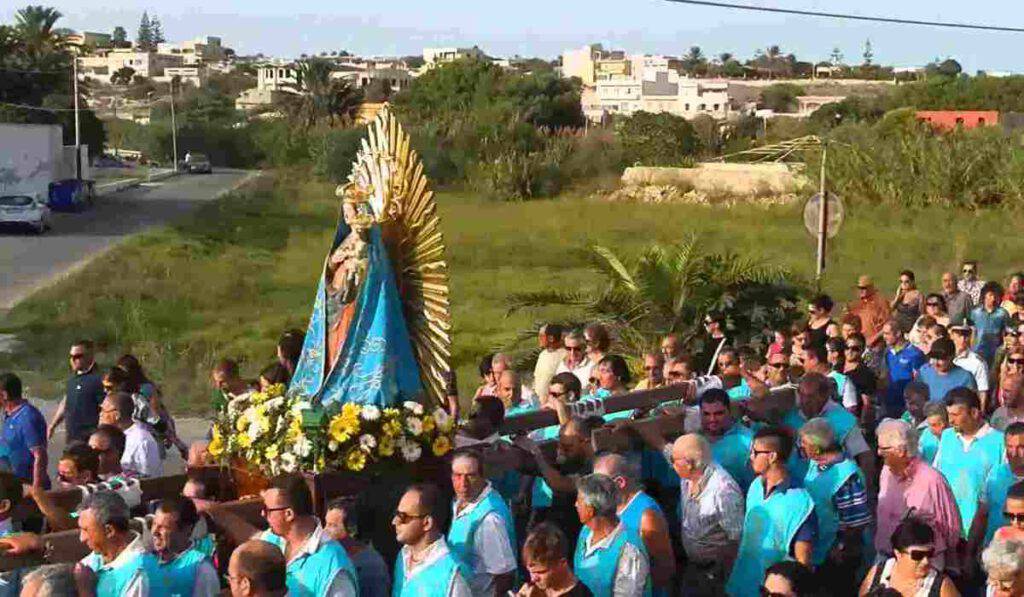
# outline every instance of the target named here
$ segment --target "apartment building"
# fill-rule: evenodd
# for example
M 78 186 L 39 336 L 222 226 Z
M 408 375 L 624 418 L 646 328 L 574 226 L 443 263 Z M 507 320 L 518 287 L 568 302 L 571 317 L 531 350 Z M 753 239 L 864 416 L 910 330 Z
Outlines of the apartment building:
M 161 54 L 178 55 L 182 57 L 183 64 L 189 66 L 205 63 L 218 62 L 225 60 L 234 51 L 223 46 L 221 38 L 216 36 L 205 36 L 181 42 L 158 43 L 157 52 Z
M 183 58 L 179 55 L 171 55 L 154 52 L 143 52 L 128 48 L 98 50 L 92 54 L 79 58 L 80 75 L 108 80 L 113 73 L 124 67 L 129 67 L 135 71 L 135 75 L 145 77 L 155 77 L 162 76 L 166 68 L 183 66 Z
M 447 47 L 445 48 L 423 48 L 423 57 L 425 64 L 425 68 L 429 68 L 438 65 L 466 58 L 483 59 L 486 55 L 477 46 L 470 48 Z

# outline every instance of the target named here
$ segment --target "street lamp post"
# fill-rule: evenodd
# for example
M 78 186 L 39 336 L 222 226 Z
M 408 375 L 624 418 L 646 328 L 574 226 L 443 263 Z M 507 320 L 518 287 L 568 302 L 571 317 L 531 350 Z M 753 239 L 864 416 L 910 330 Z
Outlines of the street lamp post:
M 75 148 L 76 180 L 80 183 L 82 179 L 81 150 L 80 137 L 79 102 L 77 63 L 77 55 L 73 55 L 73 74 L 74 116 L 75 138 Z
M 172 151 L 173 155 L 172 159 L 173 167 L 175 173 L 178 169 L 178 162 L 177 158 L 178 152 L 177 148 L 176 127 L 174 96 L 174 82 L 172 77 L 169 84 L 170 86 L 170 109 L 172 125 Z

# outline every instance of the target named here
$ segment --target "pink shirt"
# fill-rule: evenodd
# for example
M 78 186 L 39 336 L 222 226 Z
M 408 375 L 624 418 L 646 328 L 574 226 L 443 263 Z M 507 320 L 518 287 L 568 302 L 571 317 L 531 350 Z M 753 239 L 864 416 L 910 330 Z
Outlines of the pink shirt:
M 955 551 L 960 540 L 961 519 L 952 491 L 942 474 L 916 457 L 910 464 L 903 478 L 895 476 L 888 466 L 883 467 L 880 479 L 880 491 L 878 499 L 877 526 L 875 545 L 878 551 L 887 554 L 892 554 L 891 539 L 892 534 L 909 510 L 914 509 L 914 515 L 930 525 L 935 531 L 935 541 L 936 557 L 931 564 L 940 570 L 955 567 L 956 561 Z

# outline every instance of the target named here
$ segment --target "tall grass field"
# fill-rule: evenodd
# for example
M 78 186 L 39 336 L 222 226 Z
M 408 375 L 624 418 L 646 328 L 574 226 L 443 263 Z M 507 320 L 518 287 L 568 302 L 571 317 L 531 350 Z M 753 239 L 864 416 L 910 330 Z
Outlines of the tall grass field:
M 333 235 L 338 208 L 332 185 L 313 182 L 307 171 L 279 171 L 266 176 L 255 185 L 203 207 L 184 223 L 138 235 L 71 277 L 17 305 L 0 325 L 1 331 L 17 334 L 24 344 L 17 353 L 0 356 L 0 370 L 14 370 L 25 377 L 32 397 L 59 398 L 69 343 L 82 336 L 99 342 L 101 366 L 127 351 L 140 357 L 175 412 L 201 414 L 209 410 L 208 370 L 219 357 L 241 359 L 244 373 L 252 377 L 273 360 L 275 343 L 283 329 L 306 326 L 321 265 Z M 477 383 L 476 364 L 482 354 L 508 346 L 536 322 L 572 315 L 554 308 L 508 314 L 505 300 L 509 293 L 550 288 L 596 289 L 603 281 L 588 268 L 585 251 L 589 244 L 602 244 L 630 256 L 651 243 L 672 243 L 692 233 L 714 250 L 733 250 L 786 266 L 806 280 L 814 276 L 814 243 L 803 228 L 799 206 L 733 208 L 690 205 L 610 203 L 566 194 L 556 199 L 512 203 L 488 201 L 465 193 L 445 191 L 437 195 L 448 250 L 454 325 L 454 359 L 463 393 L 470 393 Z M 923 288 L 936 288 L 941 271 L 956 267 L 961 258 L 979 259 L 983 277 L 1000 279 L 1021 265 L 1024 243 L 1019 233 L 1023 218 L 1009 210 L 963 211 L 933 207 L 911 210 L 867 206 L 850 208 L 843 229 L 831 245 L 823 288 L 841 302 L 852 297 L 856 275 L 869 272 L 887 294 L 894 290 L 900 269 L 914 269 Z

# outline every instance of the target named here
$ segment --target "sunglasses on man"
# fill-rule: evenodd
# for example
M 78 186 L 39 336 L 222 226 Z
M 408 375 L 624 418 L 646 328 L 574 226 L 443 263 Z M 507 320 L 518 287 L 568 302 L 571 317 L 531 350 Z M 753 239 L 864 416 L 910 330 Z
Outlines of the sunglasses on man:
M 1015 513 L 1003 511 L 1003 515 L 1004 519 L 1008 524 L 1020 524 L 1024 525 L 1024 513 Z

